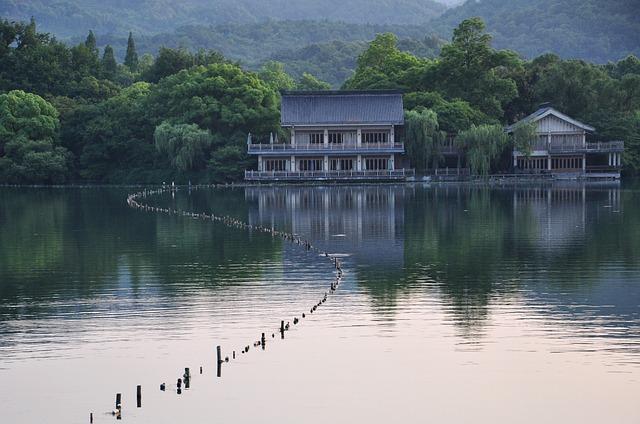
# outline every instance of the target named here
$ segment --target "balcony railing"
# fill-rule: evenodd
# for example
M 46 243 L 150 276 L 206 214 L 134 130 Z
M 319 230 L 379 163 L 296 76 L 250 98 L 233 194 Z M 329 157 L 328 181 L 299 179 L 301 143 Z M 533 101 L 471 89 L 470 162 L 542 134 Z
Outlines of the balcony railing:
M 404 151 L 404 143 L 363 143 L 360 145 L 353 143 L 331 143 L 327 145 L 321 144 L 297 144 L 293 145 L 288 143 L 266 144 L 248 144 L 248 153 L 287 152 L 316 151 L 324 152 L 363 151 Z
M 414 169 L 398 169 L 396 170 L 375 170 L 353 171 L 245 171 L 245 180 L 250 181 L 288 181 L 323 180 L 402 180 L 415 175 Z
M 624 151 L 624 141 L 611 141 L 609 142 L 598 142 L 581 144 L 583 143 L 567 144 L 556 144 L 552 143 L 549 147 L 549 152 L 554 153 L 601 153 L 620 152 Z
M 624 152 L 624 141 L 610 141 L 608 142 L 604 142 L 586 143 L 586 148 L 587 152 Z

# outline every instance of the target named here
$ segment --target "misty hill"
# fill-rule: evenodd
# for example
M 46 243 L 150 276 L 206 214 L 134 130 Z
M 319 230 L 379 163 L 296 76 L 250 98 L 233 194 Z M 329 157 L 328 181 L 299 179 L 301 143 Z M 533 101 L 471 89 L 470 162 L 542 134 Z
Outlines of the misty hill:
M 378 33 L 393 32 L 400 38 L 400 48 L 423 57 L 436 56 L 443 41 L 435 37 L 425 37 L 425 26 L 407 25 L 382 25 L 362 24 L 322 21 L 274 21 L 270 20 L 250 25 L 233 23 L 211 26 L 193 25 L 181 27 L 172 32 L 152 35 L 135 35 L 136 43 L 139 54 L 150 53 L 155 55 L 160 47 L 216 50 L 229 59 L 242 62 L 248 69 L 257 69 L 266 61 L 275 60 L 285 63 L 287 71 L 297 78 L 304 72 L 308 72 L 337 87 L 352 74 L 358 56 Z M 116 35 L 98 35 L 97 40 L 99 48 L 108 44 L 113 46 L 117 57 L 124 59 L 127 42 L 127 33 Z M 84 41 L 84 35 L 70 40 L 73 45 Z
M 198 24 L 208 25 L 232 22 L 253 23 L 268 19 L 287 20 L 326 20 L 352 23 L 397 24 L 422 24 L 441 14 L 446 8 L 443 4 L 428 0 L 210 0 L 0 0 L 0 16 L 14 20 L 28 20 L 33 16 L 39 24 L 40 29 L 64 37 L 83 34 L 91 29 L 100 34 L 123 33 L 130 31 L 146 34 L 169 32 L 181 26 Z
M 494 45 L 499 48 L 507 48 L 515 50 L 529 58 L 548 52 L 553 52 L 565 58 L 579 58 L 595 62 L 603 62 L 620 59 L 631 53 L 640 54 L 640 0 L 481 0 L 483 1 L 470 0 L 460 6 L 449 10 L 432 22 L 438 28 L 441 35 L 445 36 L 463 20 L 470 17 L 479 16 L 486 22 L 488 31 L 494 36 Z

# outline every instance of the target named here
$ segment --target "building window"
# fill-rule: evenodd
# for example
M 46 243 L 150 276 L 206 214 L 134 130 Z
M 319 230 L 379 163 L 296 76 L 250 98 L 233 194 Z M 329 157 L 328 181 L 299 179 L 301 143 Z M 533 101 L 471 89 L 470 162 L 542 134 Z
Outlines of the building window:
M 388 159 L 384 158 L 369 158 L 365 159 L 365 169 L 368 170 L 387 170 L 388 168 Z
M 265 167 L 265 171 L 285 171 L 286 169 L 286 160 L 284 159 L 267 159 L 264 163 Z
M 323 160 L 321 159 L 302 159 L 299 161 L 299 165 L 298 169 L 301 171 L 322 171 L 323 169 Z
M 344 141 L 344 134 L 340 132 L 329 132 L 328 136 L 329 138 L 329 143 L 332 144 L 342 144 Z
M 336 159 L 331 159 L 329 163 L 330 170 L 335 171 L 349 171 L 354 169 L 354 160 L 349 158 L 345 159 L 346 158 L 338 158 Z
M 388 132 L 362 132 L 362 143 L 387 143 L 388 141 Z
M 324 134 L 320 132 L 316 133 L 310 133 L 309 136 L 309 140 L 310 144 L 323 144 L 324 142 Z
M 583 164 L 581 157 L 561 157 L 557 158 L 552 158 L 552 169 L 561 170 L 577 170 L 581 169 Z

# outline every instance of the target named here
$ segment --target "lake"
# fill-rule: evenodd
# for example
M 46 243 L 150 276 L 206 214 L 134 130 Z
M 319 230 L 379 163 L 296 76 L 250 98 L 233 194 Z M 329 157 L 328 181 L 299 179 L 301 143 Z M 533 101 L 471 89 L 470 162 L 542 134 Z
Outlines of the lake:
M 187 190 L 147 197 L 144 201 L 155 206 L 233 216 L 243 221 L 297 234 L 342 260 L 344 276 L 341 286 L 314 314 L 309 313 L 334 280 L 336 271 L 322 255 L 263 232 L 233 228 L 208 220 L 136 210 L 126 206 L 127 188 L 0 188 L 0 403 L 5 423 L 88 423 L 91 411 L 96 423 L 113 421 L 115 393 L 123 393 L 122 421 L 137 423 L 265 422 L 270 423 L 501 422 L 640 423 L 640 186 L 630 183 L 572 183 L 534 186 L 409 185 L 248 187 Z M 177 395 L 176 384 L 187 366 L 193 375 L 188 389 Z M 231 359 L 222 365 L 221 378 L 216 376 L 216 348 Z M 281 319 L 292 323 L 283 340 L 278 332 Z M 142 408 L 136 408 L 136 385 L 142 385 Z M 253 345 L 265 331 L 267 340 L 264 350 Z

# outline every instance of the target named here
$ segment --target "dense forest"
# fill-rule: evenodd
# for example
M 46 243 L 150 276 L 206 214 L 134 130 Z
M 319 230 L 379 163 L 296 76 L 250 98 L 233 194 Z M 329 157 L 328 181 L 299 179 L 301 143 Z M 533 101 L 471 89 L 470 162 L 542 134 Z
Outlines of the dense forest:
M 284 20 L 324 20 L 351 23 L 401 24 L 422 24 L 444 12 L 446 6 L 432 0 L 353 0 L 349 1 L 331 0 L 185 0 L 178 1 L 170 0 L 58 0 L 54 2 L 47 0 L 0 0 L 0 16 L 18 20 L 27 20 L 34 16 L 44 30 L 62 37 L 68 37 L 85 33 L 92 29 L 98 34 L 125 33 L 131 31 L 144 34 L 155 34 L 161 32 L 170 32 L 184 25 L 207 25 L 231 22 L 241 23 L 248 27 L 258 22 L 271 19 Z M 198 48 L 205 46 L 192 46 Z
M 371 41 L 376 33 L 393 32 L 401 39 L 408 38 L 422 40 L 427 35 L 449 40 L 453 30 L 462 20 L 477 16 L 484 20 L 497 48 L 513 50 L 530 59 L 545 53 L 554 53 L 563 58 L 577 58 L 597 63 L 620 60 L 630 54 L 640 55 L 640 3 L 636 0 L 470 0 L 466 1 L 394 0 L 321 1 L 305 0 L 188 0 L 177 2 L 166 0 L 58 0 L 54 2 L 43 0 L 0 0 L 0 15 L 11 20 L 28 20 L 33 16 L 42 29 L 74 44 L 91 29 L 101 41 L 114 47 L 116 54 L 124 54 L 127 33 L 132 30 L 138 38 L 140 51 L 154 53 L 160 47 L 183 47 L 196 51 L 200 49 L 214 49 L 233 59 L 255 67 L 269 60 L 279 50 L 301 49 L 308 45 L 336 41 Z
M 424 36 L 424 29 L 419 26 L 403 25 L 353 24 L 325 21 L 276 21 L 270 20 L 250 25 L 239 23 L 228 23 L 212 26 L 191 25 L 181 27 L 171 33 L 135 36 L 139 54 L 154 54 L 162 47 L 192 49 L 193 45 L 202 49 L 219 51 L 227 58 L 241 62 L 248 69 L 256 70 L 266 62 L 274 60 L 283 62 L 288 72 L 297 77 L 301 76 L 303 72 L 312 72 L 337 87 L 355 70 L 357 56 L 363 51 L 367 43 L 380 33 L 391 32 L 399 36 L 401 48 L 423 57 L 434 57 L 445 40 L 432 36 Z M 120 35 L 98 36 L 99 47 L 112 46 L 118 58 L 124 58 L 127 45 L 126 33 Z M 70 41 L 74 44 L 82 41 L 83 37 L 75 37 Z
M 0 183 L 58 183 L 74 181 L 109 183 L 131 183 L 235 181 L 242 178 L 242 171 L 254 165 L 245 154 L 247 132 L 263 138 L 279 130 L 279 91 L 283 89 L 327 89 L 329 85 L 306 71 L 294 79 L 282 63 L 271 60 L 254 72 L 214 51 L 161 48 L 155 56 L 139 55 L 134 37 L 130 33 L 123 62 L 119 63 L 111 45 L 99 50 L 97 38 L 91 31 L 83 42 L 70 46 L 38 31 L 34 20 L 29 23 L 0 22 Z M 439 142 L 448 134 L 457 134 L 457 143 L 465 151 L 472 171 L 483 175 L 498 169 L 511 147 L 527 139 L 527 129 L 508 139 L 501 128 L 533 111 L 542 101 L 550 101 L 561 111 L 597 127 L 593 140 L 621 139 L 626 141 L 625 173 L 637 173 L 640 169 L 640 61 L 635 55 L 605 66 L 578 60 L 565 60 L 549 53 L 527 61 L 513 51 L 495 49 L 482 21 L 476 18 L 463 21 L 455 30 L 450 42 L 440 47 L 435 58 L 420 57 L 402 49 L 397 37 L 390 33 L 378 34 L 355 59 L 356 70 L 342 85 L 349 89 L 402 89 L 405 93 L 407 153 L 414 166 L 421 170 L 437 165 Z
M 486 0 L 479 1 L 471 0 L 458 7 L 449 10 L 432 22 L 439 34 L 443 36 L 450 35 L 453 28 L 462 20 L 472 17 L 480 17 L 485 21 L 489 32 L 494 36 L 495 47 L 512 49 L 530 58 L 551 52 L 565 58 L 579 58 L 593 62 L 604 63 L 610 60 L 617 60 L 631 54 L 640 55 L 640 2 L 633 0 Z

